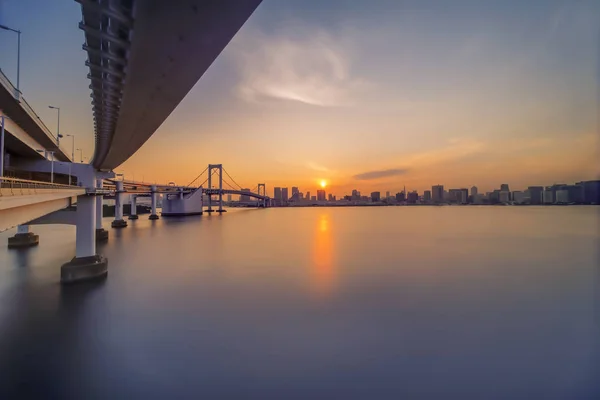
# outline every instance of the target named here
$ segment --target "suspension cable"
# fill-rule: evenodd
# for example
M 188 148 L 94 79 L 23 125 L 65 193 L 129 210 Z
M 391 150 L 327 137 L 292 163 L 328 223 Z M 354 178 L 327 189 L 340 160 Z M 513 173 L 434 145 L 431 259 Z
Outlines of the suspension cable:
M 203 171 L 192 181 L 187 185 L 189 187 L 190 186 L 198 179 L 208 170 L 208 166 L 207 166 L 204 171 Z M 200 186 L 202 186 L 201 184 Z
M 242 188 L 242 186 L 237 183 L 229 174 L 223 167 L 222 169 L 225 173 L 237 187 L 241 190 Z

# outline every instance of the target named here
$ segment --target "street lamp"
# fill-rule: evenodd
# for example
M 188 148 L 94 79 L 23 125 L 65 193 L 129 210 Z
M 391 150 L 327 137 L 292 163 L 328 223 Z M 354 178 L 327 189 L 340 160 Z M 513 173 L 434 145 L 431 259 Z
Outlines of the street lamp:
M 57 132 L 57 147 L 60 143 L 60 138 L 62 138 L 62 136 L 60 133 L 60 107 L 49 105 L 48 107 L 52 109 L 56 109 L 58 111 L 58 115 Z
M 1 129 L 0 138 L 0 177 L 1 179 L 4 175 L 4 146 L 5 126 L 5 122 L 6 116 L 2 115 L 1 117 L 0 115 L 1 121 L 1 126 L 0 131 Z
M 10 31 L 17 33 L 18 37 L 18 46 L 17 67 L 17 85 L 16 87 L 18 92 L 20 93 L 20 41 L 21 31 L 19 30 L 14 29 L 10 28 L 5 25 L 0 24 L 0 28 L 5 30 Z
M 36 151 L 40 153 L 44 153 L 44 155 L 46 158 L 47 160 L 47 154 L 49 153 L 51 156 L 51 183 L 54 183 L 54 165 L 53 167 L 54 161 L 54 151 L 50 151 L 37 149 Z
M 73 138 L 72 139 L 72 156 L 71 161 L 69 164 L 69 185 L 71 185 L 71 168 L 72 164 L 74 161 L 74 137 L 75 139 L 74 135 L 68 134 L 65 136 Z
M 80 163 L 83 163 L 83 160 L 82 149 L 81 149 L 77 148 L 79 149 L 75 149 L 80 152 Z

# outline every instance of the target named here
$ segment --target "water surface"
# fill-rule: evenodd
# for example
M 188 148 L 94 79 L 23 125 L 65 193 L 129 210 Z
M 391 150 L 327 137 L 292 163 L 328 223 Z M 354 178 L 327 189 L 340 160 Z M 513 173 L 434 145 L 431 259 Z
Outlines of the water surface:
M 0 250 L 0 399 L 36 395 L 42 398 L 140 398 L 379 399 L 600 399 L 600 330 L 598 324 L 598 207 L 366 207 L 237 210 L 221 215 L 149 221 L 145 215 L 122 230 L 110 229 L 110 242 L 98 248 L 109 260 L 109 279 L 96 284 L 60 287 L 59 266 L 75 255 L 74 226 L 37 226 L 32 229 L 40 235 L 40 246 L 24 251 Z M 0 234 L 2 245 L 14 231 Z

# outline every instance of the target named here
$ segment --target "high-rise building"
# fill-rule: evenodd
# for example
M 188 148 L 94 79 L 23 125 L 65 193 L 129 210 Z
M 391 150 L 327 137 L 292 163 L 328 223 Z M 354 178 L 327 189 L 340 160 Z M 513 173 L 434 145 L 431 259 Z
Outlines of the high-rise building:
M 513 202 L 518 203 L 516 204 L 521 204 L 525 202 L 525 193 L 522 191 L 513 191 L 512 194 L 512 198 Z
M 407 203 L 411 204 L 415 204 L 418 200 L 418 192 L 414 191 L 407 194 Z
M 282 199 L 282 192 L 280 187 L 274 187 L 274 195 L 273 197 L 275 201 L 276 205 L 281 205 Z
M 529 186 L 526 192 L 526 198 L 529 198 L 529 203 L 532 204 L 542 204 L 543 202 L 543 196 L 544 188 L 541 186 Z
M 330 192 L 328 196 L 328 201 L 332 202 L 334 201 L 334 197 Z
M 438 203 L 440 203 L 444 201 L 444 186 L 442 185 L 434 185 L 431 190 L 433 202 Z
M 396 194 L 396 201 L 399 202 L 404 202 L 405 200 L 405 194 L 404 192 L 400 192 Z
M 425 190 L 423 196 L 423 201 L 426 202 L 430 202 L 431 200 L 431 191 L 429 190 Z
M 472 186 L 471 189 L 471 195 L 474 199 L 477 196 L 478 192 L 478 188 L 476 186 Z
M 462 204 L 466 204 L 468 200 L 468 189 L 464 188 L 460 188 L 462 189 L 449 189 L 448 196 L 448 201 L 455 203 Z
M 596 204 L 600 204 L 600 180 L 595 180 L 593 181 L 586 181 L 578 183 L 582 186 L 583 192 L 583 202 L 590 204 L 592 203 Z
M 568 189 L 564 188 L 566 189 L 560 189 L 555 192 L 555 199 L 556 203 L 560 203 L 565 204 L 570 202 L 569 197 L 569 193 Z
M 310 200 L 314 202 L 315 201 L 317 201 L 317 196 L 312 196 L 311 195 Z
M 326 201 L 326 194 L 325 190 L 317 190 L 317 197 L 316 195 L 317 201 Z
M 292 192 L 291 200 L 296 201 L 300 200 L 299 199 L 299 191 L 298 187 L 292 187 Z
M 507 184 L 501 184 L 500 189 L 500 191 L 503 191 L 510 192 L 509 185 Z
M 371 195 L 371 201 L 374 202 L 379 202 L 381 199 L 380 192 L 372 192 Z
M 550 187 L 546 187 L 543 192 L 543 203 L 546 204 L 551 204 L 555 202 L 555 191 Z
M 307 200 L 311 200 L 311 193 L 312 192 L 308 191 L 306 193 L 305 199 Z
M 499 193 L 498 200 L 500 203 L 504 203 L 505 204 L 510 202 L 510 192 L 501 190 Z
M 283 203 L 287 203 L 287 202 L 289 199 L 288 188 L 286 187 L 281 189 L 281 199 Z
M 579 203 L 583 203 L 584 201 L 584 196 L 583 185 L 579 184 L 575 184 L 577 185 L 568 185 L 566 189 L 567 189 L 568 192 L 569 202 Z
M 357 201 L 360 200 L 360 192 L 358 190 L 354 189 L 353 191 L 352 189 L 352 195 L 351 197 L 353 201 Z

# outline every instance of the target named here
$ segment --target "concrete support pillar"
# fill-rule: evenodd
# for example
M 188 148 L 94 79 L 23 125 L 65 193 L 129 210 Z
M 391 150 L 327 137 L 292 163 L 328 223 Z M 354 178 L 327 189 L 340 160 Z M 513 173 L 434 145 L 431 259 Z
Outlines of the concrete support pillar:
M 39 236 L 29 231 L 29 225 L 19 225 L 17 228 L 17 233 L 13 236 L 8 238 L 8 248 L 23 248 L 35 246 L 39 244 Z
M 116 181 L 115 208 L 115 219 L 111 225 L 114 228 L 123 228 L 127 226 L 127 222 L 123 218 L 123 195 L 124 191 L 123 186 L 123 181 Z
M 149 218 L 151 220 L 156 220 L 160 218 L 157 214 L 157 188 L 154 184 L 151 187 L 151 206 L 152 210 L 150 215 Z
M 72 260 L 61 267 L 61 282 L 66 283 L 71 283 L 79 281 L 107 276 L 107 259 L 96 254 L 96 200 L 94 196 L 83 195 L 78 197 L 77 213 L 76 244 L 76 257 Z
M 99 242 L 107 241 L 109 236 L 108 232 L 103 227 L 103 195 L 99 195 L 95 196 L 96 206 L 96 241 Z M 96 186 L 99 190 L 103 188 L 103 179 L 97 179 Z
M 131 220 L 135 220 L 139 218 L 137 214 L 137 203 L 136 205 L 137 196 L 132 194 L 130 196 L 130 209 L 131 207 L 129 218 Z

